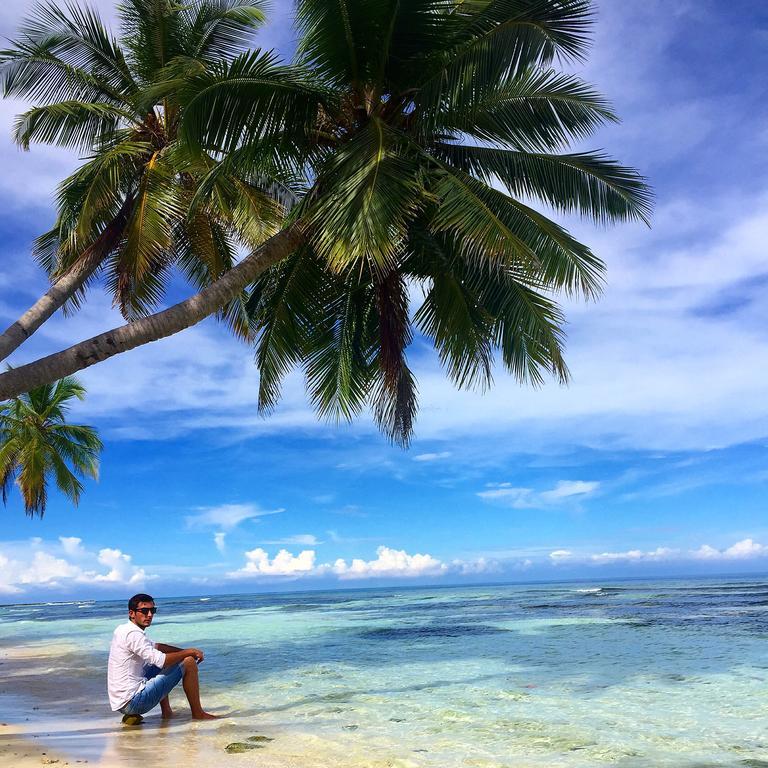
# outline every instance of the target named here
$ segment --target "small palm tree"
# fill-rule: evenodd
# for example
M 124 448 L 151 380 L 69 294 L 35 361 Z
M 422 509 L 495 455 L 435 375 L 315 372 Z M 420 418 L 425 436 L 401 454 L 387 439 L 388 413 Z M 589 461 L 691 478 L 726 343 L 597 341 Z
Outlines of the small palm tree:
M 77 505 L 83 488 L 80 478 L 98 478 L 98 457 L 102 444 L 94 428 L 66 423 L 66 415 L 71 399 L 84 399 L 86 389 L 73 377 L 67 377 L 55 383 L 38 387 L 3 404 L 0 408 L 0 486 L 4 503 L 6 503 L 12 484 L 16 483 L 23 497 L 26 514 L 43 516 L 46 508 L 49 478 L 53 477 L 58 488 Z

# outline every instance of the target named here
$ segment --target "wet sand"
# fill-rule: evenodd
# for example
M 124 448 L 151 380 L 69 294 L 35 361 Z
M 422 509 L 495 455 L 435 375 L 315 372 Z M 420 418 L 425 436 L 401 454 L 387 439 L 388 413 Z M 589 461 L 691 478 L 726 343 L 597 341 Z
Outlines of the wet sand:
M 123 726 L 120 713 L 111 713 L 107 705 L 103 669 L 91 667 L 84 659 L 81 647 L 70 644 L 40 645 L 0 649 L 0 768 L 29 768 L 43 765 L 124 768 L 170 765 L 219 768 L 223 760 L 234 766 L 256 764 L 273 768 L 298 768 L 314 763 L 304 750 L 313 751 L 313 746 L 298 739 L 269 735 L 270 741 L 247 741 L 259 733 L 239 721 L 236 714 L 229 713 L 215 721 L 193 721 L 181 691 L 171 694 L 176 716 L 169 720 L 162 719 L 158 708 L 146 716 L 143 725 L 133 727 Z M 242 754 L 228 754 L 225 747 L 234 742 L 258 745 Z

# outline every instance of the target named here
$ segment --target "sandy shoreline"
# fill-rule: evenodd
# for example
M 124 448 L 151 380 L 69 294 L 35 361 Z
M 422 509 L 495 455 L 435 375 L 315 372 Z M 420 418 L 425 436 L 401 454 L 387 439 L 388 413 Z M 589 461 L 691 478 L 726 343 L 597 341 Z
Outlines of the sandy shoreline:
M 0 650 L 0 768 L 29 768 L 44 765 L 70 766 L 83 765 L 111 768 L 136 768 L 161 764 L 218 768 L 222 760 L 233 766 L 255 764 L 272 768 L 299 768 L 316 762 L 306 756 L 317 749 L 296 734 L 284 739 L 273 727 L 267 739 L 254 742 L 258 745 L 244 754 L 227 754 L 226 745 L 266 735 L 254 729 L 253 721 L 245 722 L 233 714 L 215 721 L 203 722 L 193 721 L 180 692 L 171 698 L 177 714 L 169 721 L 161 720 L 158 709 L 148 715 L 141 727 L 122 726 L 120 715 L 109 711 L 104 688 L 104 670 L 90 663 L 78 645 L 49 643 Z
M 319 765 L 345 764 L 350 756 L 339 754 L 333 759 L 326 753 L 320 761 L 313 759 L 321 745 L 305 738 L 284 738 L 285 734 L 268 737 L 264 744 L 263 736 L 236 719 L 227 717 L 215 722 L 200 723 L 192 720 L 187 712 L 179 712 L 178 716 L 169 722 L 163 721 L 158 715 L 149 715 L 140 727 L 123 727 L 118 715 L 85 719 L 66 718 L 38 720 L 32 716 L 22 724 L 0 719 L 0 768 L 37 768 L 42 765 L 73 766 L 98 766 L 102 768 L 134 768 L 161 765 L 174 765 L 197 768 L 220 768 L 222 763 L 235 766 L 259 764 L 260 768 L 306 768 Z M 249 745 L 252 749 L 240 754 L 227 753 L 226 746 L 233 743 Z M 4 711 L 9 698 L 0 696 L 0 711 Z

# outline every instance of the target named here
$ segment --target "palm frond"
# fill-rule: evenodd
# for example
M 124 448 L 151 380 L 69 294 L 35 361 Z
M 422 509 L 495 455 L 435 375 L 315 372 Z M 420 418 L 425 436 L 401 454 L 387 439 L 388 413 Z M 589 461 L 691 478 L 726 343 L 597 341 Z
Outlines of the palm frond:
M 458 388 L 487 388 L 492 382 L 494 318 L 481 303 L 477 294 L 467 283 L 466 267 L 458 255 L 451 252 L 449 247 L 426 231 L 412 234 L 411 244 L 418 252 L 420 261 L 428 260 L 431 264 L 429 286 L 421 306 L 414 316 L 413 322 L 425 335 L 433 340 L 443 366 Z
M 108 288 L 113 294 L 117 305 L 128 320 L 145 314 L 157 306 L 163 294 L 165 274 L 170 266 L 173 247 L 173 234 L 177 224 L 186 214 L 185 200 L 176 181 L 174 168 L 166 163 L 162 153 L 155 153 L 146 165 L 131 213 L 125 227 L 123 241 L 113 257 L 113 267 L 106 280 Z
M 617 120 L 605 99 L 579 78 L 549 70 L 532 69 L 521 74 L 490 81 L 477 81 L 469 77 L 454 91 L 446 91 L 439 101 L 432 100 L 428 94 L 420 93 L 415 98 L 419 118 L 426 126 L 502 146 L 531 152 L 556 150 L 574 140 L 586 138 L 604 123 Z
M 624 167 L 601 153 L 581 153 L 561 155 L 519 152 L 490 147 L 449 144 L 439 144 L 433 149 L 440 158 L 489 185 L 499 180 L 512 195 L 539 199 L 561 213 L 578 212 L 602 224 L 629 219 L 638 219 L 648 223 L 651 211 L 652 197 L 644 179 L 633 169 Z
M 375 272 L 387 274 L 397 262 L 407 235 L 408 224 L 424 204 L 426 197 L 421 177 L 421 165 L 400 142 L 397 136 L 380 121 L 373 119 L 368 127 L 338 149 L 332 160 L 320 173 L 317 184 L 325 191 L 305 214 L 310 223 L 313 246 L 335 268 L 341 270 L 356 264 L 366 264 Z
M 54 104 L 31 108 L 17 117 L 14 126 L 14 141 L 27 151 L 32 143 L 39 143 L 86 151 L 101 143 L 103 139 L 111 137 L 119 125 L 136 121 L 131 113 L 109 104 L 65 101 Z
M 478 263 L 502 264 L 515 271 L 518 280 L 532 288 L 594 297 L 601 292 L 604 264 L 588 247 L 571 237 L 563 228 L 522 203 L 456 169 L 442 165 L 444 173 L 439 176 L 434 189 L 440 199 L 429 225 L 433 231 L 450 233 L 457 238 L 456 244 L 465 258 Z
M 258 279 L 252 290 L 246 307 L 256 336 L 256 364 L 259 371 L 259 410 L 265 414 L 275 409 L 280 397 L 282 381 L 290 370 L 298 366 L 307 354 L 310 335 L 318 333 L 321 323 L 325 321 L 324 305 L 329 301 L 332 277 L 328 275 L 321 260 L 309 249 L 302 248 L 280 264 L 274 266 Z
M 184 49 L 187 56 L 200 61 L 215 63 L 222 59 L 230 60 L 242 53 L 253 42 L 255 31 L 265 22 L 264 3 L 253 0 L 195 0 L 183 6 L 181 12 L 185 22 L 185 34 Z
M 407 363 L 406 350 L 412 340 L 407 287 L 402 275 L 395 270 L 375 281 L 375 307 L 379 326 L 375 360 L 378 370 L 372 392 L 373 412 L 377 425 L 392 441 L 405 447 L 410 443 L 417 406 L 417 391 L 414 377 Z
M 554 301 L 528 286 L 520 283 L 514 273 L 506 269 L 471 265 L 471 284 L 477 292 L 482 305 L 494 316 L 495 343 L 501 350 L 503 362 L 508 371 L 520 382 L 539 386 L 543 384 L 547 375 L 552 375 L 561 383 L 567 383 L 569 374 L 563 355 L 565 318 L 562 311 Z
M 156 76 L 159 71 L 175 58 L 185 54 L 183 43 L 183 21 L 179 12 L 181 7 L 171 0 L 121 0 L 117 7 L 119 13 L 123 35 L 128 53 L 128 59 L 137 80 L 143 85 L 150 83 Z
M 188 77 L 178 97 L 185 105 L 181 136 L 193 146 L 229 151 L 241 145 L 290 134 L 298 134 L 300 139 L 313 128 L 319 108 L 330 99 L 329 89 L 312 84 L 305 70 L 280 64 L 274 53 L 255 50 L 237 57 L 231 62 L 223 62 L 211 67 L 205 72 Z
M 359 281 L 355 275 L 348 274 L 341 290 L 334 299 L 325 303 L 323 322 L 313 326 L 307 345 L 308 352 L 304 360 L 304 371 L 310 400 L 320 416 L 335 421 L 350 420 L 362 412 L 379 369 L 376 360 L 378 333 L 375 296 L 369 281 Z
M 385 29 L 386 15 L 381 11 L 388 9 L 389 3 L 378 0 L 298 0 L 296 19 L 301 41 L 297 53 L 299 61 L 318 72 L 328 82 L 352 84 L 353 88 L 361 85 L 370 79 L 372 61 Z
M 0 67 L 3 94 L 52 103 L 63 101 L 92 101 L 101 100 L 118 105 L 125 104 L 126 95 L 136 87 L 124 56 L 117 42 L 109 34 L 95 10 L 72 2 L 63 5 L 53 2 L 34 4 L 30 15 L 20 27 L 18 40 L 12 41 L 12 47 L 0 52 Z

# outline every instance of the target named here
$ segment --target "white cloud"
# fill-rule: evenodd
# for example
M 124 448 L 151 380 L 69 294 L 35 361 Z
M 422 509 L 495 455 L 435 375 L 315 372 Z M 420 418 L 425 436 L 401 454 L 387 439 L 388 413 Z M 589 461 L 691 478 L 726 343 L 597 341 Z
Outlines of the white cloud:
M 309 575 L 315 570 L 315 552 L 311 550 L 305 550 L 295 557 L 285 549 L 281 549 L 271 561 L 267 552 L 261 548 L 256 548 L 245 553 L 246 563 L 244 567 L 237 571 L 228 573 L 228 577 L 241 578 L 245 576 L 295 576 Z
M 429 554 L 412 554 L 385 546 L 378 546 L 375 559 L 354 558 L 348 561 L 340 558 L 331 563 L 316 564 L 316 554 L 314 550 L 303 550 L 297 556 L 282 548 L 272 559 L 266 550 L 258 548 L 245 553 L 246 563 L 241 569 L 226 574 L 230 579 L 281 577 L 323 577 L 334 576 L 341 580 L 360 580 L 374 578 L 414 578 L 453 575 L 470 575 L 499 572 L 500 565 L 497 561 L 481 557 L 471 560 L 456 559 L 448 564 Z
M 590 561 L 594 563 L 606 563 L 629 562 L 647 561 L 654 562 L 666 560 L 677 559 L 680 557 L 680 550 L 662 547 L 660 547 L 652 551 L 644 552 L 640 550 L 632 550 L 624 552 L 607 552 L 596 554 L 590 556 Z
M 721 552 L 712 546 L 706 544 L 701 546 L 698 550 L 692 552 L 692 557 L 695 559 L 717 559 L 721 557 Z
M 575 553 L 568 549 L 555 550 L 549 554 L 550 561 L 554 564 L 562 563 L 596 565 L 671 562 L 713 561 L 754 560 L 768 556 L 768 546 L 757 542 L 750 538 L 745 538 L 726 548 L 718 549 L 707 544 L 702 545 L 698 549 L 690 550 L 660 546 L 653 550 L 631 549 L 624 551 L 609 551 L 594 553 Z
M 190 515 L 185 518 L 188 527 L 197 529 L 198 528 L 214 527 L 223 529 L 227 531 L 236 527 L 242 522 L 269 515 L 281 513 L 284 509 L 265 510 L 254 504 L 226 504 L 213 507 L 201 507 L 194 515 Z
M 500 564 L 496 561 L 488 559 L 484 557 L 480 557 L 476 559 L 467 561 L 458 559 L 451 562 L 451 571 L 461 575 L 473 575 L 487 573 L 498 573 L 501 569 Z
M 94 576 L 96 582 L 111 582 L 130 585 L 142 583 L 148 579 L 144 570 L 133 565 L 131 556 L 124 553 L 120 549 L 104 548 L 99 551 L 98 558 L 99 563 L 110 568 L 107 574 Z
M 425 453 L 414 456 L 413 460 L 417 462 L 429 462 L 436 461 L 448 458 L 452 455 L 452 451 L 444 451 L 440 452 Z
M 59 540 L 65 553 L 71 557 L 82 557 L 86 554 L 82 544 L 82 539 L 78 537 L 59 537 Z
M 225 539 L 227 533 L 221 532 L 216 532 L 214 535 L 214 543 L 219 552 L 224 553 L 226 548 Z
M 289 545 L 312 546 L 317 546 L 322 544 L 323 542 L 319 541 L 315 535 L 311 534 L 298 534 L 281 539 L 264 542 L 265 544 L 274 545 Z
M 542 500 L 547 501 L 556 502 L 560 500 L 577 496 L 584 496 L 592 494 L 600 487 L 600 483 L 595 481 L 588 482 L 579 480 L 577 481 L 563 481 L 558 482 L 555 488 L 551 490 L 543 492 L 540 496 Z
M 45 586 L 59 586 L 61 581 L 77 579 L 84 575 L 81 568 L 72 564 L 61 558 L 56 557 L 48 552 L 36 551 L 31 562 L 17 571 L 16 582 L 24 585 Z
M 151 579 L 144 569 L 133 564 L 131 556 L 118 549 L 102 548 L 97 553 L 85 547 L 79 537 L 62 537 L 56 542 L 48 542 L 36 537 L 25 542 L 0 542 L 0 563 L 0 593 L 21 594 L 33 589 L 63 590 L 77 585 L 126 586 L 139 584 Z M 63 549 L 65 557 L 58 556 Z
M 22 592 L 21 588 L 12 582 L 12 574 L 11 572 L 12 564 L 8 557 L 0 554 L 0 594 L 18 594 Z
M 530 488 L 520 487 L 514 487 L 509 483 L 489 483 L 486 489 L 475 494 L 486 502 L 494 502 L 517 509 L 540 508 L 558 504 L 570 499 L 588 497 L 600 488 L 600 483 L 596 481 L 586 481 L 578 480 L 574 481 L 560 480 L 553 489 L 541 492 L 537 492 Z
M 501 487 L 495 487 L 485 491 L 478 492 L 477 496 L 485 501 L 498 502 L 517 509 L 531 508 L 536 506 L 534 499 L 534 493 L 532 489 L 520 487 L 512 487 L 508 484 L 501 484 Z
M 416 577 L 430 575 L 442 575 L 448 570 L 448 566 L 430 555 L 426 554 L 418 554 L 410 555 L 403 550 L 395 550 L 385 546 L 380 546 L 377 550 L 377 559 L 368 561 L 356 558 L 349 563 L 342 559 L 336 560 L 330 568 L 331 572 L 343 579 L 359 579 L 375 577 Z
M 737 542 L 729 547 L 719 550 L 706 544 L 690 554 L 694 559 L 711 560 L 743 560 L 763 557 L 768 555 L 768 546 L 755 542 L 752 538 L 747 538 Z
M 759 544 L 749 538 L 738 542 L 725 550 L 723 553 L 724 558 L 745 559 L 763 556 L 768 554 L 768 549 L 765 545 Z

